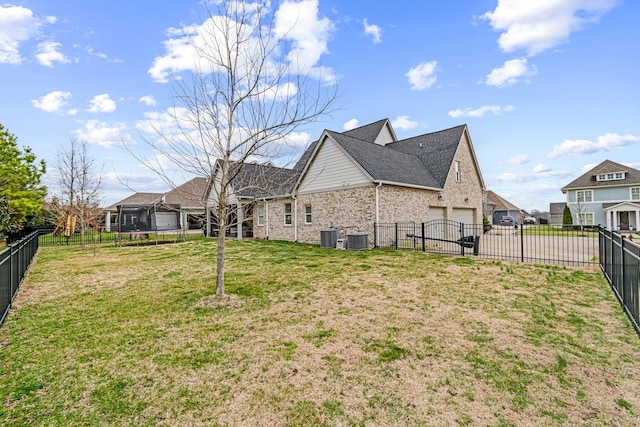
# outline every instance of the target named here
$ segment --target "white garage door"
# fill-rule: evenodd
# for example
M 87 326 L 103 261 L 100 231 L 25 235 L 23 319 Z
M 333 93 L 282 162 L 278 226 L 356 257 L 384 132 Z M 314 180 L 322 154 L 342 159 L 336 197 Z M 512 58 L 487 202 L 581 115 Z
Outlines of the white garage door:
M 445 208 L 439 207 L 429 207 L 429 216 L 428 220 L 430 221 L 439 220 L 444 220 L 445 218 Z
M 475 220 L 474 209 L 462 208 L 453 208 L 453 220 L 459 222 L 466 224 L 474 224 Z

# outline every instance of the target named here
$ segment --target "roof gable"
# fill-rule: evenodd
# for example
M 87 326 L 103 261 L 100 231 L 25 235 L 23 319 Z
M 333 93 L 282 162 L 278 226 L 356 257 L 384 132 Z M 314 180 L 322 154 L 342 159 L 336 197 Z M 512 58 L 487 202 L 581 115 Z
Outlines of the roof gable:
M 384 145 L 383 141 L 389 142 L 389 140 L 394 141 L 398 140 L 388 119 L 383 119 L 373 123 L 365 125 L 343 132 L 344 135 L 356 138 L 365 141 Z
M 344 134 L 331 131 L 327 131 L 328 135 L 335 141 L 376 181 L 414 185 L 432 188 L 439 188 L 438 183 L 430 173 L 425 169 L 420 160 L 415 156 L 398 151 L 371 142 L 367 142 Z
M 608 158 L 561 189 L 564 194 L 568 190 L 575 189 L 599 187 L 627 186 L 640 185 L 640 170 L 611 161 Z M 600 174 L 614 173 L 617 172 L 626 172 L 626 177 L 620 180 L 602 181 L 597 181 L 596 177 Z
M 445 184 L 459 144 L 466 129 L 466 125 L 461 125 L 448 129 L 422 135 L 387 144 L 386 147 L 392 150 L 404 153 L 418 158 L 426 169 L 433 177 L 439 188 L 443 188 Z
M 491 190 L 487 190 L 485 194 L 486 194 L 486 202 L 494 206 L 494 211 L 507 210 L 515 210 L 520 211 L 520 208 L 519 208 L 510 202 Z
M 138 192 L 128 197 L 113 204 L 106 209 L 109 210 L 116 210 L 118 206 L 123 205 L 151 205 L 160 202 L 163 195 L 163 193 L 150 193 Z

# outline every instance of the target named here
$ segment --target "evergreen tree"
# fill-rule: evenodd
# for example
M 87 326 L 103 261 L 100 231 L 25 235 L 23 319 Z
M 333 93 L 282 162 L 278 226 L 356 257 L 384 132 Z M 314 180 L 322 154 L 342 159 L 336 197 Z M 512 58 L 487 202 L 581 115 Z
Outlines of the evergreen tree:
M 9 132 L 0 123 L 0 199 L 5 199 L 2 210 L 8 218 L 0 222 L 0 235 L 21 230 L 28 219 L 37 213 L 42 207 L 47 187 L 41 184 L 41 178 L 45 171 L 45 164 L 43 160 L 37 161 L 30 148 L 18 149 L 17 138 Z
M 563 219 L 562 221 L 563 225 L 573 225 L 573 220 L 571 212 L 567 204 L 565 207 L 563 213 Z

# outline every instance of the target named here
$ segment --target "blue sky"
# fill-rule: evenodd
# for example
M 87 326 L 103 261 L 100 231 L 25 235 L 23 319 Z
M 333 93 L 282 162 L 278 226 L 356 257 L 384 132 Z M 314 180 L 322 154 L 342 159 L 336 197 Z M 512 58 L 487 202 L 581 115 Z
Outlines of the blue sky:
M 605 158 L 640 168 L 640 31 L 636 21 L 640 14 L 640 2 L 632 0 L 466 0 L 405 2 L 345 0 L 285 1 L 280 19 L 297 19 L 300 24 L 293 35 L 303 57 L 315 68 L 322 67 L 337 77 L 341 108 L 320 122 L 306 128 L 299 137 L 312 142 L 325 128 L 340 131 L 389 117 L 400 139 L 467 123 L 487 187 L 524 209 L 548 210 L 549 202 L 564 200 L 560 188 Z M 182 39 L 186 28 L 197 29 L 206 15 L 200 1 L 138 1 L 16 0 L 0 5 L 0 123 L 53 167 L 56 152 L 73 138 L 89 142 L 93 156 L 104 170 L 103 205 L 110 204 L 136 191 L 166 191 L 166 185 L 121 148 L 123 138 L 135 145 L 149 120 L 159 118 L 172 106 L 173 87 L 165 81 L 172 71 L 190 68 Z M 53 189 L 53 173 L 45 179 Z

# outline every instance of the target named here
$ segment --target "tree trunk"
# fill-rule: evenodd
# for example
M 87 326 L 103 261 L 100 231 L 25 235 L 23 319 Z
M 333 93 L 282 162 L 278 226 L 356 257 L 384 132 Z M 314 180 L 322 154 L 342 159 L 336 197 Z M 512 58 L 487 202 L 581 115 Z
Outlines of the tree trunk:
M 224 220 L 218 222 L 218 243 L 217 248 L 216 269 L 217 273 L 216 278 L 216 298 L 222 298 L 225 296 L 224 273 L 224 265 L 225 237 L 226 233 L 227 225 Z

